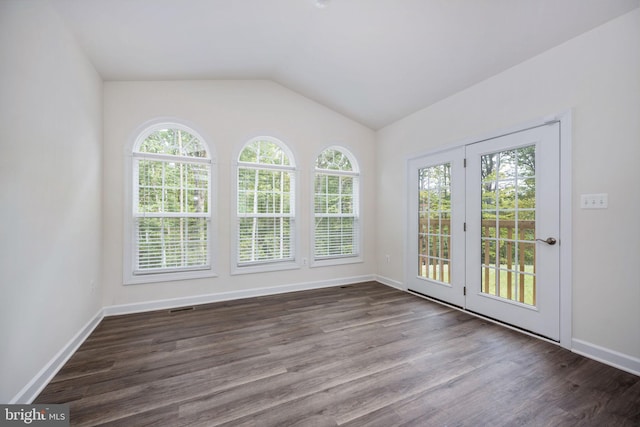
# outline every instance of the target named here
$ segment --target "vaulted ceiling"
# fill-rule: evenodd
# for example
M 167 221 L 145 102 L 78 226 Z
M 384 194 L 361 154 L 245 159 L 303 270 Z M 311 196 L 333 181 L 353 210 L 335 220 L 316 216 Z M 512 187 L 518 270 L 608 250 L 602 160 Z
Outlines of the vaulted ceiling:
M 321 103 L 373 129 L 378 129 L 553 47 L 639 6 L 639 0 L 324 0 L 326 7 L 318 8 L 315 0 L 50 0 L 103 78 L 108 80 L 243 79 L 270 79 Z

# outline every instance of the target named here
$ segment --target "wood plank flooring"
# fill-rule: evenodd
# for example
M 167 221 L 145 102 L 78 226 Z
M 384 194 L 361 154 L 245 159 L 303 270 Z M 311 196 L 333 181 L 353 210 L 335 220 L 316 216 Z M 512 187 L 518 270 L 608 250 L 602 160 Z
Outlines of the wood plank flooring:
M 443 306 L 374 282 L 367 283 L 197 306 L 191 311 L 163 311 L 105 318 L 34 403 L 70 403 L 72 425 L 157 426 L 468 426 L 640 426 L 640 378 L 580 356 L 556 346 Z

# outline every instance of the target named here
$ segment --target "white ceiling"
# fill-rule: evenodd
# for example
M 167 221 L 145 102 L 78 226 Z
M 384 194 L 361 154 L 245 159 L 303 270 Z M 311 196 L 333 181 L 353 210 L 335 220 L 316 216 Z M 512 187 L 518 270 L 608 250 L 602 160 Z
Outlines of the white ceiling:
M 270 79 L 321 103 L 373 129 L 378 129 L 506 69 L 639 6 L 640 0 L 331 0 L 326 8 L 317 8 L 314 0 L 49 0 L 58 11 L 105 80 L 224 79 Z

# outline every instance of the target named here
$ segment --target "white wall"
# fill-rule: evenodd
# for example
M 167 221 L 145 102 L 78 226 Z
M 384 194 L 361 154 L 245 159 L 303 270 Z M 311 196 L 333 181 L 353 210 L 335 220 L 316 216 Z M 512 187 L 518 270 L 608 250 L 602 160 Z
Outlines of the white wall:
M 40 0 L 0 0 L 0 319 L 0 402 L 9 402 L 103 306 L 260 288 L 378 274 L 391 283 L 403 283 L 405 161 L 408 156 L 571 108 L 573 116 L 573 328 L 575 338 L 640 359 L 640 280 L 635 267 L 640 256 L 640 192 L 636 188 L 640 178 L 640 14 L 637 10 L 381 130 L 378 134 L 271 81 L 116 82 L 103 83 L 50 7 Z M 335 267 L 311 268 L 254 275 L 230 276 L 231 196 L 234 154 L 247 139 L 262 134 L 279 137 L 293 150 L 299 167 L 301 256 L 309 258 L 311 177 L 314 156 L 328 144 L 343 144 L 358 157 L 362 172 L 364 263 Z M 140 125 L 152 118 L 172 116 L 191 122 L 218 154 L 218 278 L 122 286 L 124 154 Z M 609 210 L 584 212 L 577 207 L 580 193 L 609 192 Z
M 403 284 L 404 212 L 405 160 L 412 154 L 427 151 L 526 122 L 571 108 L 573 112 L 573 199 L 573 338 L 621 353 L 637 361 L 640 356 L 640 277 L 637 267 L 640 256 L 640 189 L 640 58 L 640 9 L 632 12 L 389 126 L 379 131 L 377 142 L 377 164 L 379 197 L 377 201 L 378 273 L 390 282 Z M 608 210 L 579 210 L 579 199 L 581 193 L 609 193 Z M 384 254 L 391 254 L 391 263 L 385 263 Z
M 375 196 L 375 135 L 373 131 L 346 118 L 275 83 L 267 81 L 191 81 L 187 82 L 106 82 L 104 94 L 104 267 L 104 305 L 107 306 L 269 287 L 371 275 L 375 272 L 374 258 Z M 294 153 L 299 172 L 297 184 L 300 201 L 298 216 L 301 256 L 310 258 L 311 218 L 311 179 L 315 158 L 324 147 L 333 144 L 345 145 L 357 158 L 362 171 L 362 218 L 364 230 L 363 263 L 321 268 L 303 267 L 297 270 L 256 274 L 230 275 L 230 239 L 234 231 L 232 216 L 233 163 L 241 146 L 251 138 L 260 135 L 274 136 L 285 142 Z M 149 120 L 166 116 L 178 118 L 193 125 L 217 154 L 218 174 L 218 196 L 214 214 L 218 217 L 217 267 L 219 276 L 215 278 L 122 286 L 124 194 L 124 170 L 125 152 L 131 145 L 139 127 Z
M 0 402 L 5 403 L 13 399 L 100 309 L 101 252 L 101 193 L 102 81 L 67 32 L 61 21 L 47 4 L 39 1 L 0 1 L 0 395 Z

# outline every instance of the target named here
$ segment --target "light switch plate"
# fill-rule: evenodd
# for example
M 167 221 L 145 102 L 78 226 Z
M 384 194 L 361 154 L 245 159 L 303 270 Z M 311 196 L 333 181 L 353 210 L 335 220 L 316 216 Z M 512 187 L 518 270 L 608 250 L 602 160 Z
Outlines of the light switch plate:
M 601 193 L 599 194 L 582 194 L 581 196 L 580 205 L 582 209 L 604 209 L 608 208 L 608 193 Z

